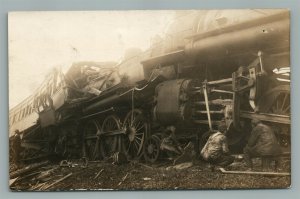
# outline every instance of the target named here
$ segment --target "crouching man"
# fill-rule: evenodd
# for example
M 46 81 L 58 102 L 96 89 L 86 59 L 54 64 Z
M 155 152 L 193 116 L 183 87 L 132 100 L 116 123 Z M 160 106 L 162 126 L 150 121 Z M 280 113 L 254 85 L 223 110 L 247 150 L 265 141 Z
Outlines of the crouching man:
M 268 126 L 264 124 L 259 120 L 255 119 L 254 118 L 251 122 L 252 126 L 252 130 L 247 144 L 244 149 L 244 159 L 250 170 L 253 166 L 251 158 L 255 157 L 272 156 L 277 156 L 281 151 L 280 146 L 277 141 L 277 139 L 272 129 Z
M 218 127 L 218 131 L 214 133 L 209 137 L 207 142 L 201 151 L 201 155 L 203 159 L 214 165 L 225 167 L 229 165 L 234 162 L 234 157 L 229 154 L 227 139 L 225 135 L 227 130 L 227 128 L 225 124 L 220 124 Z

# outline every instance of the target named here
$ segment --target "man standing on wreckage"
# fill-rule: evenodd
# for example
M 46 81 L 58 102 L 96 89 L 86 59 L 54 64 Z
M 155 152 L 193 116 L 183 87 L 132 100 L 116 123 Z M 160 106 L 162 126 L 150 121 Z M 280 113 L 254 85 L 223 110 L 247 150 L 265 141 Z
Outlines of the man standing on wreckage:
M 21 158 L 21 154 L 20 156 L 22 150 L 21 143 L 21 137 L 20 133 L 21 134 L 19 130 L 17 130 L 16 129 L 15 134 L 12 141 L 12 161 L 16 166 L 18 169 L 20 166 Z

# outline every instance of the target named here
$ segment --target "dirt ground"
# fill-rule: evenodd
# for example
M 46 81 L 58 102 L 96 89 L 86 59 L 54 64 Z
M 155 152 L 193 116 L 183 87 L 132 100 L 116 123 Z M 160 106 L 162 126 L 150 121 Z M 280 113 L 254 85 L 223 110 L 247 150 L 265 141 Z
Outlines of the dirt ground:
M 174 166 L 171 161 L 164 161 L 158 164 L 151 165 L 133 161 L 129 163 L 120 165 L 116 165 L 112 163 L 103 161 L 89 162 L 86 167 L 80 160 L 73 160 L 64 166 L 60 166 L 59 163 L 52 163 L 46 166 L 41 167 L 19 177 L 10 187 L 12 191 L 43 191 L 76 190 L 168 190 L 191 189 L 226 189 L 267 188 L 286 188 L 290 187 L 291 179 L 289 175 L 281 176 L 277 175 L 273 176 L 268 175 L 232 174 L 222 173 L 218 168 L 212 169 L 209 164 L 198 160 L 191 162 L 182 163 Z M 242 161 L 236 161 L 225 170 L 233 171 L 246 171 L 247 169 Z M 290 172 L 290 160 L 285 159 L 277 172 L 281 173 Z M 261 171 L 259 166 L 261 162 L 257 160 L 254 165 L 254 171 Z

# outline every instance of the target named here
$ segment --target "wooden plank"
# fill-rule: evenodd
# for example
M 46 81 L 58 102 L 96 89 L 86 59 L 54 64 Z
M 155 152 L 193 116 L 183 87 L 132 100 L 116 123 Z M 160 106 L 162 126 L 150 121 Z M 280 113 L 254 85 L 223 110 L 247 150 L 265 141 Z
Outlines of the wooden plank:
M 289 176 L 292 174 L 290 173 L 285 173 L 269 172 L 264 172 L 248 171 L 227 171 L 223 168 L 219 168 L 219 169 L 222 173 L 231 174 L 239 174 L 254 175 L 258 175 L 273 176 Z

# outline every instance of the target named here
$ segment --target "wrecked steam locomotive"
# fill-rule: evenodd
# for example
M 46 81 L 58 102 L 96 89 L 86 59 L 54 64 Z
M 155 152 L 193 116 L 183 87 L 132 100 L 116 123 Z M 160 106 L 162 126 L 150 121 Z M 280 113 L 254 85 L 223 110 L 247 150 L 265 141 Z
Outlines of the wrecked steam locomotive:
M 149 49 L 144 52 L 134 48 L 127 52 L 122 63 L 104 62 L 82 62 L 73 64 L 67 73 L 63 74 L 60 70 L 54 70 L 34 93 L 20 104 L 9 111 L 9 133 L 12 138 L 16 129 L 22 133 L 23 158 L 31 158 L 46 153 L 54 153 L 66 157 L 87 157 L 91 160 L 109 157 L 116 152 L 123 152 L 130 158 L 144 157 L 147 162 L 154 162 L 160 157 L 163 132 L 169 127 L 173 125 L 177 139 L 183 144 L 191 140 L 201 142 L 210 130 L 214 130 L 221 121 L 227 124 L 229 144 L 232 150 L 243 146 L 249 132 L 251 119 L 258 118 L 273 127 L 283 147 L 289 147 L 290 137 L 290 114 L 289 55 L 289 12 L 285 10 L 208 10 L 206 11 L 191 11 L 181 12 L 170 26 L 166 38 L 156 37 Z

